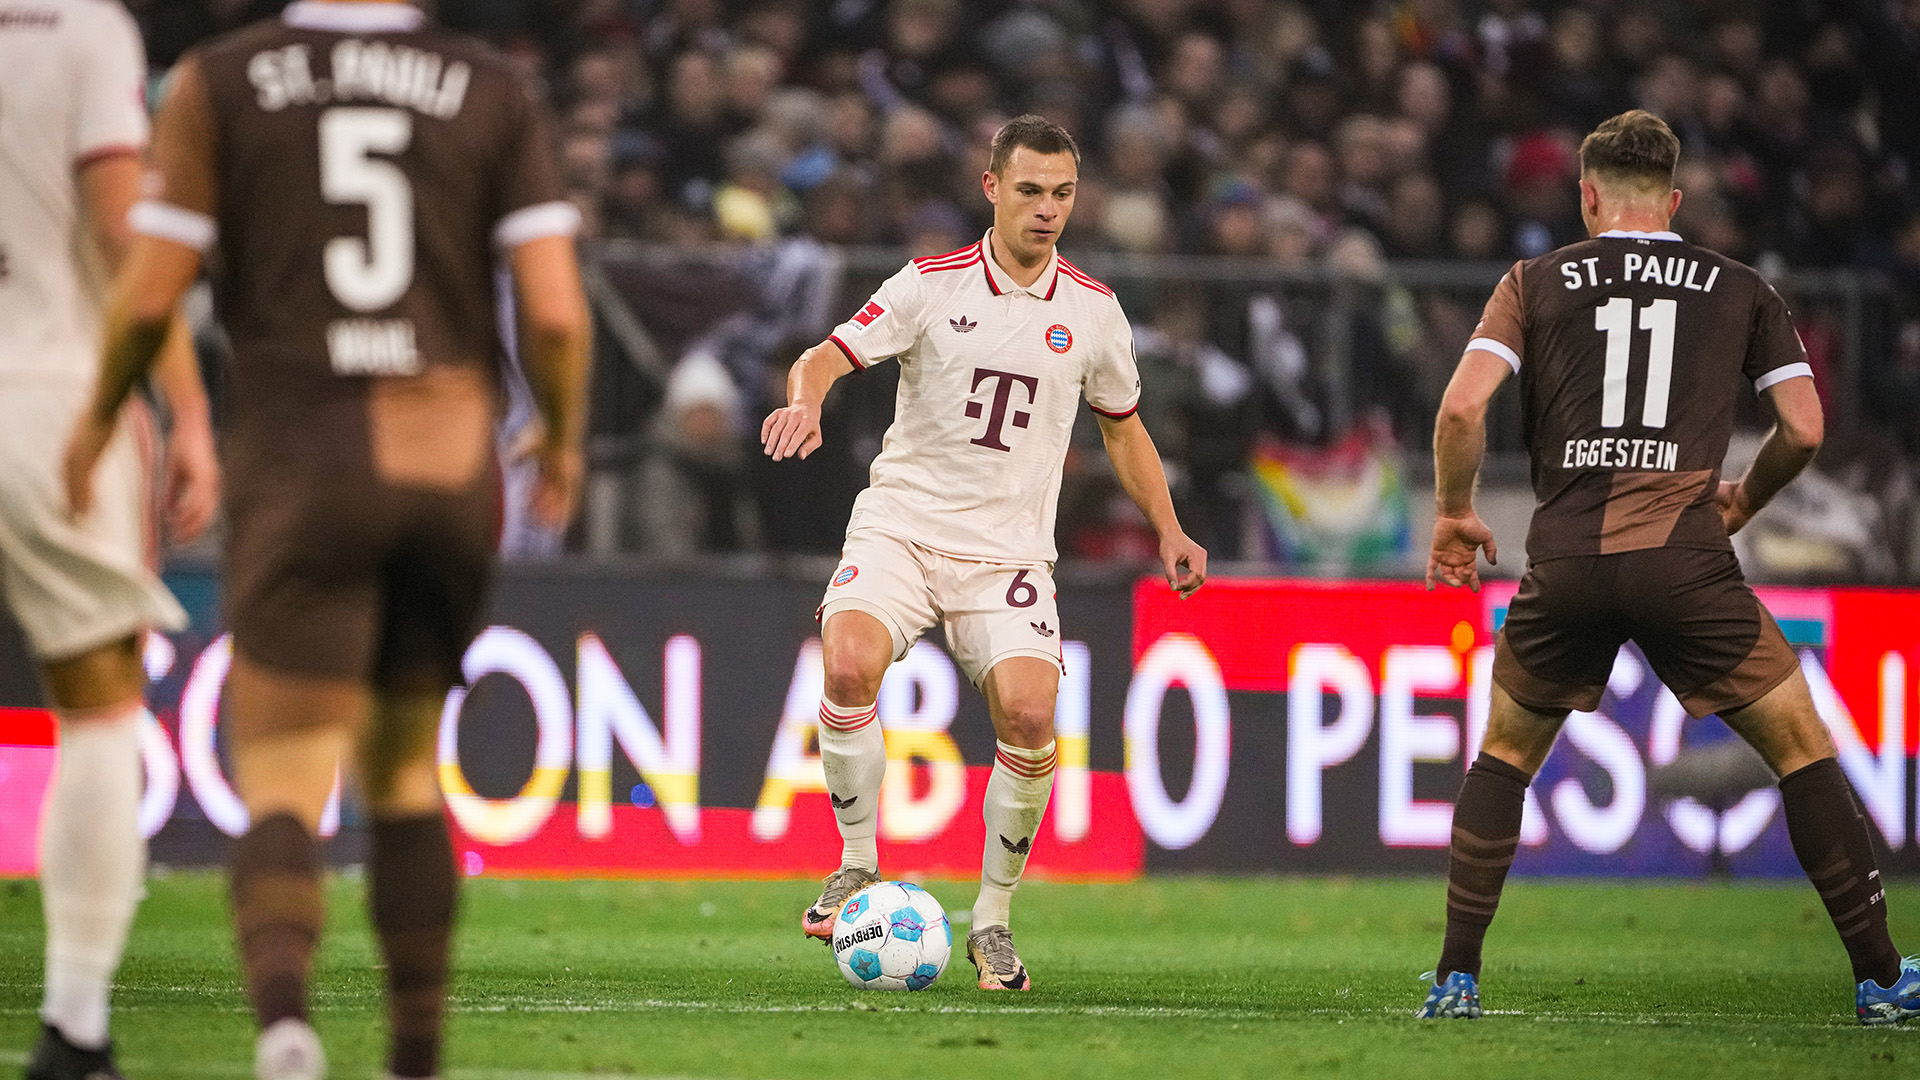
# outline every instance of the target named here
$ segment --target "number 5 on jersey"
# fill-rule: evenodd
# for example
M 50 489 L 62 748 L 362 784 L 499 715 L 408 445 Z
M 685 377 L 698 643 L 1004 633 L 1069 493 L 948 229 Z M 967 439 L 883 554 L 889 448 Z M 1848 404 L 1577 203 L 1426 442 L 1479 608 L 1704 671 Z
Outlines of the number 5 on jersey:
M 410 182 L 398 164 L 371 155 L 403 153 L 412 140 L 412 117 L 402 109 L 333 107 L 319 116 L 321 195 L 335 205 L 363 205 L 367 211 L 367 237 L 341 236 L 328 240 L 323 251 L 324 280 L 335 299 L 350 311 L 369 314 L 388 308 L 403 297 L 412 284 L 415 267 L 414 197 Z M 411 319 L 350 318 L 332 321 L 327 331 L 331 368 L 340 375 L 405 375 L 418 373 L 420 366 Z
M 1601 423 L 1602 428 L 1620 428 L 1624 423 L 1635 303 L 1629 298 L 1615 297 L 1595 310 L 1595 329 L 1606 334 Z M 1639 312 L 1638 327 L 1651 332 L 1645 395 L 1641 424 L 1648 428 L 1662 428 L 1666 423 L 1670 395 L 1678 302 L 1672 299 L 1655 299 Z

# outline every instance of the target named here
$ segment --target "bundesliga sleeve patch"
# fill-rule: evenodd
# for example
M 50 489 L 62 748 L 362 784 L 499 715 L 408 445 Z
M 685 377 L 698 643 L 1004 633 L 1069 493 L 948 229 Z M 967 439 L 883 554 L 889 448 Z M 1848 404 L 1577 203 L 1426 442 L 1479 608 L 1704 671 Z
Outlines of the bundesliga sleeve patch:
M 885 309 L 876 302 L 871 301 L 852 318 L 853 322 L 864 328 L 869 326 L 878 318 L 885 313 Z

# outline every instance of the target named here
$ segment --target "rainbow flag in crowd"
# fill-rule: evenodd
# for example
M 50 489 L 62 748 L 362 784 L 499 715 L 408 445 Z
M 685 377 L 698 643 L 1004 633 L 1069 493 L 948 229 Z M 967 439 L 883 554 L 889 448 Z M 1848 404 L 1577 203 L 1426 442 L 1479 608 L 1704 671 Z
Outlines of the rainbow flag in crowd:
M 1411 553 L 1411 528 L 1397 445 L 1383 425 L 1361 424 L 1329 447 L 1305 447 L 1269 438 L 1257 441 L 1248 464 L 1265 532 L 1266 556 L 1281 563 L 1337 571 L 1362 570 L 1400 563 Z

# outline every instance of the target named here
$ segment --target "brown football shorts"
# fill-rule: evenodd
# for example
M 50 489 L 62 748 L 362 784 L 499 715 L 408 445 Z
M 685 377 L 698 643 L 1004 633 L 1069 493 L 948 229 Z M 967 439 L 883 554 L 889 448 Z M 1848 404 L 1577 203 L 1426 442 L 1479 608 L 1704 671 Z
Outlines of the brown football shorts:
M 489 468 L 467 489 L 447 493 L 399 487 L 360 476 L 298 482 L 254 475 L 230 492 L 225 607 L 237 651 L 258 664 L 289 674 L 360 681 L 379 691 L 412 694 L 442 693 L 460 681 L 463 655 L 478 630 L 492 582 L 499 525 L 498 473 Z
M 1797 670 L 1798 659 L 1776 623 L 1746 582 L 1732 551 L 1656 548 L 1616 554 L 1557 558 L 1530 564 L 1511 604 L 1496 646 L 1493 679 L 1521 705 L 1538 712 L 1597 709 L 1619 648 L 1629 640 L 1638 645 L 1657 675 L 1694 718 L 1736 709 L 1755 702 Z

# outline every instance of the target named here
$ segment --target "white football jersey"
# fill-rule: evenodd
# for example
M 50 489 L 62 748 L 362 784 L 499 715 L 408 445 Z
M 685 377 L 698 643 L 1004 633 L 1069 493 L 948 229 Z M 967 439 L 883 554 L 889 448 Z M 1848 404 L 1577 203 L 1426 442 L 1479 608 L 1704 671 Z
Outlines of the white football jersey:
M 101 155 L 142 151 L 148 138 L 144 51 L 135 22 L 118 0 L 0 0 L 0 376 L 35 375 L 92 380 L 98 364 L 100 313 L 107 277 L 87 232 L 77 186 L 77 169 Z
M 947 255 L 915 260 L 885 282 L 866 305 L 829 338 L 858 369 L 895 356 L 902 365 L 895 414 L 871 471 L 870 485 L 857 499 L 848 527 L 893 532 L 941 554 L 1000 562 L 1052 562 L 1056 557 L 1054 527 L 1064 459 L 1081 398 L 1101 414 L 1118 420 L 1136 411 L 1140 390 L 1130 325 L 1111 291 L 1055 254 L 1032 286 L 1018 286 L 994 263 L 985 240 Z

